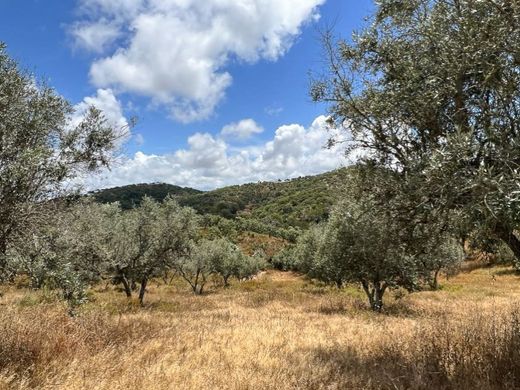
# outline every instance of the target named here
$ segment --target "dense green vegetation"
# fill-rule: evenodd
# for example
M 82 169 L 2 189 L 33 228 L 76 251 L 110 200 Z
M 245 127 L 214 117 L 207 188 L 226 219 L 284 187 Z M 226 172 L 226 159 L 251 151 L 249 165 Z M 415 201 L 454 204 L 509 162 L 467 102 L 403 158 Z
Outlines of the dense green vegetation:
M 139 207 L 142 201 L 145 197 L 149 197 L 157 201 L 161 201 L 170 196 L 176 197 L 194 195 L 201 193 L 202 192 L 191 188 L 182 187 L 174 185 L 162 183 L 152 183 L 148 184 L 139 184 L 117 187 L 95 191 L 90 194 L 100 203 L 110 203 L 119 202 L 122 209 L 127 210 L 135 207 Z
M 401 223 L 404 234 L 399 239 L 405 241 L 414 236 L 416 230 L 427 230 L 436 225 L 440 230 L 464 237 L 471 235 L 484 239 L 501 240 L 520 259 L 520 200 L 519 196 L 520 170 L 520 34 L 519 22 L 520 8 L 518 1 L 418 0 L 380 0 L 371 23 L 351 41 L 343 40 L 336 41 L 332 33 L 323 34 L 329 70 L 314 81 L 311 93 L 313 99 L 328 104 L 331 121 L 340 128 L 347 123 L 351 140 L 349 150 L 363 150 L 362 167 L 368 172 L 362 184 L 365 192 L 375 196 L 379 207 Z
M 94 198 L 100 202 L 105 203 L 120 202 L 122 209 L 128 209 L 139 205 L 146 195 L 160 202 L 169 195 L 174 197 L 181 205 L 191 207 L 201 214 L 210 214 L 232 219 L 239 217 L 246 219 L 251 219 L 274 228 L 306 228 L 311 224 L 326 220 L 332 206 L 337 200 L 344 186 L 348 184 L 349 169 L 341 169 L 316 176 L 302 177 L 290 180 L 274 182 L 260 182 L 226 187 L 207 192 L 161 183 L 131 185 L 100 190 L 93 193 Z

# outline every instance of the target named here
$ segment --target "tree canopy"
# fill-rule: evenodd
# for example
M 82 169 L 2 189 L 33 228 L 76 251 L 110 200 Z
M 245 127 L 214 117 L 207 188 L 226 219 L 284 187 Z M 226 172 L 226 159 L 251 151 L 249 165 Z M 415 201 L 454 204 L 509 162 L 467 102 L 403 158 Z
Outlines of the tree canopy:
M 453 227 L 450 221 L 454 214 L 459 215 L 468 231 L 476 231 L 502 239 L 520 258 L 520 242 L 515 232 L 520 222 L 520 2 L 506 0 L 380 0 L 369 27 L 353 37 L 352 42 L 334 40 L 331 32 L 324 35 L 329 67 L 324 75 L 315 79 L 311 91 L 314 100 L 328 103 L 332 122 L 350 132 L 353 138 L 348 151 L 359 150 L 366 165 L 378 168 L 388 178 L 374 181 L 367 185 L 379 193 L 381 206 L 394 207 L 398 216 L 409 226 L 445 222 L 444 230 Z
M 42 204 L 61 193 L 65 183 L 70 183 L 81 171 L 95 171 L 101 167 L 108 166 L 121 129 L 114 129 L 107 122 L 102 112 L 92 106 L 76 126 L 72 118 L 75 109 L 53 89 L 42 83 L 38 83 L 32 75 L 22 70 L 15 61 L 8 56 L 4 45 L 0 43 L 0 205 L 0 271 L 5 271 L 5 255 L 13 237 L 21 233 L 30 225 L 30 221 L 39 211 Z

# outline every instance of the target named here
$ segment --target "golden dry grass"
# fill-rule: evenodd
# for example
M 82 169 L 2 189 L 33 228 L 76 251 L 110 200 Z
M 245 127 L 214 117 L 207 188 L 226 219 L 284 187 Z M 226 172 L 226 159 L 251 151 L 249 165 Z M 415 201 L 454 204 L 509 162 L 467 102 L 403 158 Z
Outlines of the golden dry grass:
M 193 296 L 179 280 L 172 286 L 151 283 L 146 306 L 142 309 L 134 302 L 127 302 L 122 293 L 101 286 L 92 292 L 92 302 L 86 305 L 78 318 L 69 318 L 64 308 L 47 293 L 5 287 L 0 316 L 0 389 L 136 389 L 430 389 L 443 388 L 504 389 L 520 387 L 520 311 L 516 306 L 520 296 L 520 278 L 506 268 L 476 269 L 443 282 L 443 290 L 404 295 L 397 293 L 387 297 L 386 313 L 379 315 L 366 311 L 363 294 L 353 286 L 341 291 L 307 281 L 293 274 L 270 271 L 253 281 L 236 283 L 229 289 L 214 288 L 205 296 Z

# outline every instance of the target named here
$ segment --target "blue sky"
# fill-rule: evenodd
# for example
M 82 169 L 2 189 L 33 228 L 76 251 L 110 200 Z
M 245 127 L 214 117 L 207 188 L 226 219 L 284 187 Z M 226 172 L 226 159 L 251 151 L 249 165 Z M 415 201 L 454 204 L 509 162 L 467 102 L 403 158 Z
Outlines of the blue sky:
M 361 28 L 373 7 L 372 1 L 366 0 L 80 0 L 72 1 L 49 0 L 3 0 L 0 4 L 0 40 L 8 44 L 8 52 L 25 67 L 44 79 L 78 108 L 79 115 L 91 103 L 106 111 L 108 118 L 117 126 L 124 125 L 126 118 L 137 116 L 138 123 L 122 150 L 120 159 L 113 170 L 83 180 L 89 189 L 131 183 L 161 181 L 204 189 L 256 180 L 272 180 L 317 173 L 346 164 L 339 150 L 323 151 L 322 147 L 327 137 L 324 121 L 325 107 L 311 102 L 308 96 L 308 71 L 321 69 L 321 51 L 316 28 L 332 24 L 339 35 L 349 37 L 353 30 Z

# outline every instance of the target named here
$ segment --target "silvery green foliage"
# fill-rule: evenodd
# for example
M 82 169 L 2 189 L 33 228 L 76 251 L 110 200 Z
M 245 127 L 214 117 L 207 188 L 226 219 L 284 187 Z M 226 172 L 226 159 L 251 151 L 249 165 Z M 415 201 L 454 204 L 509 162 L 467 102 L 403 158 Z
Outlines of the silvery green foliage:
M 185 256 L 178 259 L 175 264 L 176 269 L 183 279 L 188 282 L 195 294 L 202 294 L 209 276 L 215 272 L 214 264 L 222 260 L 223 252 L 219 240 L 200 240 L 202 241 L 192 243 L 191 249 Z
M 244 218 L 239 216 L 234 221 L 238 228 L 242 231 L 250 231 L 258 233 L 271 235 L 276 237 L 280 237 L 290 242 L 295 242 L 297 237 L 301 233 L 301 229 L 297 227 L 290 226 L 286 228 L 277 227 L 275 223 L 271 224 L 267 224 L 264 222 L 254 219 L 248 218 Z
M 218 274 L 222 279 L 225 286 L 229 286 L 229 280 L 232 276 L 238 279 L 248 278 L 257 274 L 260 268 L 258 259 L 252 258 L 243 254 L 239 247 L 225 239 L 218 239 L 210 242 L 212 243 L 207 246 L 212 249 L 211 262 L 211 267 L 214 273 Z
M 58 242 L 60 239 L 60 231 L 59 227 L 47 226 L 39 226 L 37 231 L 33 231 L 30 235 L 26 235 L 23 240 L 17 241 L 12 244 L 7 256 L 8 269 L 10 269 L 12 274 L 24 274 L 29 277 L 31 287 L 37 289 L 42 288 L 49 279 L 50 272 L 59 268 L 62 262 Z
M 120 211 L 109 220 L 112 225 L 109 233 L 110 267 L 113 273 L 115 282 L 123 284 L 127 297 L 132 295 L 132 284 L 140 283 L 139 300 L 143 302 L 147 284 L 150 278 L 158 276 L 166 270 L 174 268 L 179 261 L 191 252 L 192 242 L 198 235 L 198 218 L 192 209 L 180 206 L 173 198 L 167 198 L 163 203 L 159 203 L 147 197 L 143 199 L 139 208 L 124 212 Z
M 416 289 L 419 278 L 419 267 L 416 257 L 407 252 L 406 247 L 396 239 L 399 227 L 384 213 L 366 203 L 345 202 L 334 209 L 329 220 L 326 224 L 313 228 L 298 241 L 296 253 L 299 257 L 301 269 L 312 277 L 341 287 L 346 283 L 359 283 L 363 288 L 369 300 L 371 308 L 376 311 L 380 311 L 383 305 L 383 294 L 390 288 L 404 287 L 410 291 Z
M 266 263 L 265 259 L 261 257 L 249 256 L 245 255 L 240 252 L 238 253 L 236 252 L 232 255 L 235 256 L 235 260 L 233 260 L 239 264 L 237 272 L 234 276 L 239 280 L 246 280 L 251 279 L 257 275 L 261 270 L 265 269 Z
M 237 276 L 241 265 L 242 254 L 239 248 L 232 243 L 225 239 L 218 239 L 211 241 L 211 245 L 208 245 L 208 249 L 211 248 L 212 254 L 210 257 L 212 271 L 221 276 L 225 286 L 228 286 L 230 277 Z
M 67 302 L 69 315 L 75 316 L 79 307 L 83 304 L 87 302 L 87 292 L 88 285 L 86 281 L 71 263 L 61 264 L 59 268 L 49 273 L 48 278 L 48 285 L 60 291 L 61 298 L 66 302 Z
M 238 233 L 237 224 L 235 220 L 227 219 L 223 217 L 211 214 L 204 214 L 202 217 L 202 226 L 205 231 L 205 237 L 212 239 L 220 238 L 225 237 L 232 239 L 237 237 Z
M 25 233 L 31 230 L 30 220 L 46 206 L 42 203 L 64 191 L 63 183 L 70 182 L 80 171 L 94 171 L 109 164 L 119 131 L 110 127 L 100 111 L 92 107 L 81 122 L 75 127 L 70 120 L 73 113 L 73 107 L 51 88 L 43 84 L 38 84 L 32 75 L 21 70 L 15 62 L 7 55 L 4 45 L 0 43 L 0 205 L 0 271 L 6 271 L 5 257 L 13 240 L 22 240 Z
M 112 228 L 111 221 L 120 211 L 119 204 L 98 204 L 90 200 L 83 200 L 68 207 L 62 212 L 61 221 L 61 238 L 70 248 L 68 252 L 73 261 L 74 268 L 84 281 L 88 283 L 93 283 L 98 282 L 106 276 L 108 270 L 112 248 L 111 247 L 110 235 L 113 233 Z
M 419 266 L 419 271 L 427 284 L 434 290 L 438 288 L 438 275 L 442 272 L 449 276 L 455 274 L 462 263 L 464 259 L 464 254 L 463 247 L 459 241 L 444 234 L 436 239 L 432 239 L 429 244 L 424 250 L 424 252 L 417 255 Z
M 111 217 L 117 207 L 113 205 L 100 205 L 87 201 L 82 201 L 74 205 L 69 206 L 56 202 L 49 202 L 44 209 L 31 219 L 32 227 L 20 240 L 13 241 L 8 252 L 9 265 L 15 272 L 27 275 L 30 279 L 32 288 L 39 288 L 46 287 L 60 291 L 60 296 L 68 302 L 71 315 L 75 312 L 76 308 L 86 300 L 86 290 L 89 284 L 97 282 L 102 278 L 107 268 L 109 258 L 107 250 L 107 219 Z
M 225 239 L 217 239 L 213 240 L 204 239 L 192 243 L 192 247 L 188 254 L 178 260 L 175 264 L 176 269 L 181 276 L 189 283 L 194 293 L 198 294 L 202 294 L 209 276 L 214 274 L 220 276 L 226 286 L 229 284 L 229 279 L 233 277 L 239 280 L 252 278 L 266 265 L 262 260 L 254 257 L 244 255 L 236 245 Z
M 297 259 L 295 254 L 295 250 L 296 246 L 294 245 L 288 245 L 279 252 L 273 256 L 270 262 L 271 265 L 276 269 L 284 271 L 298 270 L 298 264 Z M 297 237 L 296 241 L 299 239 Z
M 520 2 L 507 0 L 378 0 L 371 26 L 353 37 L 352 43 L 342 40 L 334 42 L 331 34 L 324 34 L 329 66 L 328 73 L 315 81 L 310 93 L 315 100 L 329 103 L 331 119 L 337 126 L 347 128 L 353 137 L 348 150 L 361 149 L 364 161 L 392 173 L 395 177 L 394 183 L 377 182 L 373 185 L 383 188 L 382 204 L 393 198 L 396 210 L 404 210 L 401 218 L 411 225 L 450 218 L 453 211 L 465 219 L 468 231 L 479 230 L 504 241 L 520 259 L 520 242 L 515 232 L 520 224 Z
M 337 281 L 333 280 L 330 275 L 326 275 L 324 271 L 319 265 L 323 263 L 321 259 L 318 259 L 320 249 L 325 236 L 326 224 L 321 224 L 312 226 L 306 231 L 298 237 L 296 245 L 293 251 L 293 255 L 296 260 L 296 265 L 297 269 L 313 278 L 316 278 L 331 283 L 335 283 L 341 286 L 344 281 L 342 277 Z
M 181 207 L 170 197 L 160 204 L 146 197 L 139 208 L 129 211 L 122 211 L 118 204 L 101 205 L 89 200 L 85 200 L 68 206 L 54 207 L 51 202 L 46 217 L 33 227 L 31 235 L 25 235 L 24 239 L 17 242 L 9 253 L 18 272 L 26 274 L 31 278 L 33 287 L 38 288 L 47 285 L 62 291 L 62 296 L 74 305 L 82 302 L 80 287 L 84 288 L 103 279 L 111 278 L 117 283 L 123 285 L 128 296 L 132 295 L 133 285 L 140 284 L 139 299 L 143 303 L 148 281 L 166 270 L 171 270 L 179 259 L 190 252 L 193 240 L 198 236 L 198 219 L 192 209 Z

